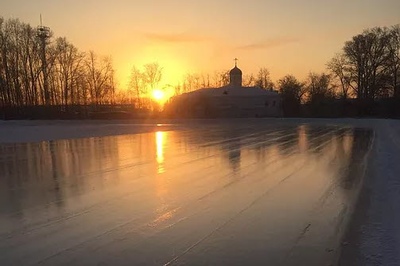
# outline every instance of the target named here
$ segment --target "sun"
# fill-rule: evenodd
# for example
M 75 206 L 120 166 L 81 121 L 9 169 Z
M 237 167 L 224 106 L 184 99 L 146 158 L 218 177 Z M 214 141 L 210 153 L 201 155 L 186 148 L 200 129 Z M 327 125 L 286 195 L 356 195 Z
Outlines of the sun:
M 160 102 L 164 100 L 165 98 L 165 94 L 163 90 L 159 89 L 154 89 L 152 93 L 152 95 L 155 100 Z

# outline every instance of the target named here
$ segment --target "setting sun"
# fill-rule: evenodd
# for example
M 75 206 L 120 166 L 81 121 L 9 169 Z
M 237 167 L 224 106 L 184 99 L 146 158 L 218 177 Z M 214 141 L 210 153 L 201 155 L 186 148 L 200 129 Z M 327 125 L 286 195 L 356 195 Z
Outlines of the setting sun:
M 159 102 L 164 100 L 165 99 L 165 95 L 164 91 L 163 91 L 159 89 L 155 89 L 155 91 L 154 89 L 152 95 L 155 100 L 159 101 Z

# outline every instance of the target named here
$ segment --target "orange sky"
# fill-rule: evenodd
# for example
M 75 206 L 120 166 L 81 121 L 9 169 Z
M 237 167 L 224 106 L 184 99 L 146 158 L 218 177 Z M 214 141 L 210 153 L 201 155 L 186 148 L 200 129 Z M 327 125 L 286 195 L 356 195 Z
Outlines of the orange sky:
M 274 81 L 286 74 L 292 74 L 302 79 L 311 71 L 324 71 L 326 62 L 337 52 L 339 52 L 345 41 L 366 28 L 377 26 L 388 26 L 400 23 L 400 0 L 337 0 L 333 1 L 315 0 L 282 0 L 278 1 L 264 0 L 231 1 L 225 0 L 184 0 L 131 0 L 87 0 L 83 1 L 73 0 L 56 1 L 44 0 L 29 1 L 17 0 L 2 0 L 0 15 L 7 19 L 13 17 L 34 25 L 39 24 L 39 14 L 42 14 L 44 24 L 52 29 L 56 36 L 64 36 L 83 51 L 92 50 L 99 54 L 112 56 L 119 84 L 122 88 L 126 87 L 131 67 L 135 65 L 139 67 L 147 63 L 157 62 L 164 68 L 162 84 L 177 84 L 186 72 L 212 73 L 217 70 L 227 70 L 233 66 L 233 58 L 239 57 L 239 66 L 245 74 L 256 73 L 259 67 L 268 67 Z

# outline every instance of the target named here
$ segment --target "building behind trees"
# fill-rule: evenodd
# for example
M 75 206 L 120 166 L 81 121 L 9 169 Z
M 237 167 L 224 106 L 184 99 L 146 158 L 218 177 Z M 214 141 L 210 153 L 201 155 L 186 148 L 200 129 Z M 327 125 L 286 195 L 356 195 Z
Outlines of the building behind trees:
M 242 72 L 235 62 L 235 67 L 229 73 L 229 84 L 221 87 L 213 88 L 204 88 L 177 96 L 172 99 L 166 107 L 166 112 L 169 116 L 176 117 L 203 117 L 207 118 L 214 117 L 278 117 L 282 116 L 282 107 L 281 98 L 277 91 L 267 90 L 257 86 L 245 87 L 242 83 L 243 79 Z

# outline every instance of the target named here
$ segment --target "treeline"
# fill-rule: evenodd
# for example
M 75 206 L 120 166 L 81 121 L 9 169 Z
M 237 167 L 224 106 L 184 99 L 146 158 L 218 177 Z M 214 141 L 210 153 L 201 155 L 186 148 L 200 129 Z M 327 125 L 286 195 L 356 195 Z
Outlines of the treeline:
M 91 51 L 87 52 L 81 51 L 64 37 L 54 37 L 52 32 L 42 27 L 33 27 L 16 19 L 4 19 L 0 17 L 0 108 L 10 108 L 40 106 L 63 106 L 65 110 L 73 106 L 128 104 L 140 109 L 155 110 L 155 101 L 150 97 L 155 88 L 162 89 L 168 97 L 207 87 L 220 87 L 229 84 L 229 70 L 216 72 L 212 74 L 186 74 L 180 83 L 159 87 L 163 76 L 163 68 L 156 63 L 145 64 L 142 68 L 132 67 L 127 90 L 117 90 L 114 75 L 114 70 L 111 58 L 100 56 Z M 284 112 L 288 116 L 296 116 L 303 115 L 316 116 L 326 113 L 333 113 L 344 106 L 359 109 L 351 113 L 358 113 L 385 99 L 389 99 L 390 108 L 395 108 L 400 98 L 400 25 L 389 27 L 378 27 L 364 31 L 345 43 L 343 49 L 327 63 L 327 71 L 323 73 L 310 73 L 305 80 L 299 80 L 292 75 L 287 75 L 274 83 L 267 68 L 260 68 L 257 73 L 243 76 L 243 86 L 256 86 L 269 90 L 277 90 L 282 96 Z M 43 30 L 47 35 L 43 38 Z
M 65 38 L 60 37 L 53 39 L 53 33 L 44 28 L 35 28 L 16 19 L 3 20 L 0 16 L 0 106 L 7 107 L 15 107 L 46 105 L 64 105 L 97 104 L 112 103 L 115 96 L 114 71 L 110 57 L 99 57 L 92 51 L 83 53 Z M 46 36 L 40 36 L 45 30 Z
M 378 27 L 364 31 L 345 43 L 342 51 L 335 55 L 327 64 L 327 73 L 310 73 L 305 81 L 300 81 L 290 74 L 277 81 L 276 87 L 282 96 L 284 112 L 286 116 L 366 116 L 373 115 L 377 116 L 396 117 L 400 116 L 400 62 L 400 26 L 396 25 L 389 28 L 385 27 Z

